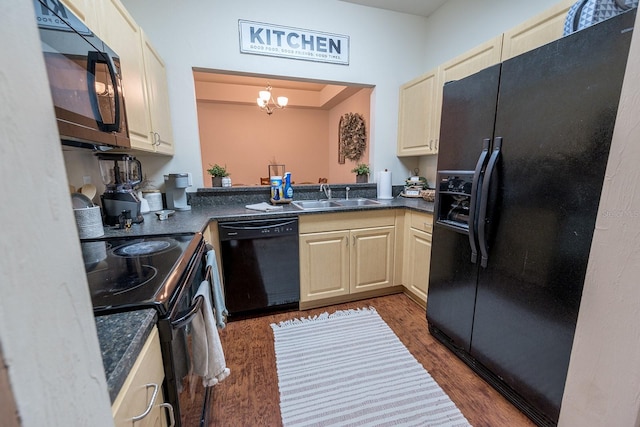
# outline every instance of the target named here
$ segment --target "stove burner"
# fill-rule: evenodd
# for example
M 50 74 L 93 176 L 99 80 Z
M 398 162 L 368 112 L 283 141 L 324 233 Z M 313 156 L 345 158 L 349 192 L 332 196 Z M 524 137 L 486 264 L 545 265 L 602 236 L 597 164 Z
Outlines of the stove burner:
M 176 245 L 168 240 L 150 240 L 124 245 L 113 249 L 113 253 L 118 256 L 129 257 L 133 257 L 145 255 L 156 254 L 167 250 Z
M 129 292 L 142 286 L 155 278 L 159 271 L 155 267 L 148 265 L 138 265 L 134 268 L 128 269 L 115 276 L 110 276 L 108 272 L 98 270 L 94 272 L 88 273 L 88 276 L 95 274 L 101 274 L 103 286 L 101 289 L 95 291 L 95 295 L 105 294 L 118 295 Z
M 143 285 L 153 279 L 157 275 L 158 271 L 155 267 L 147 265 L 140 265 L 141 269 L 137 271 L 132 271 L 123 274 L 118 277 L 117 282 L 113 289 L 113 294 L 118 295 L 135 289 Z

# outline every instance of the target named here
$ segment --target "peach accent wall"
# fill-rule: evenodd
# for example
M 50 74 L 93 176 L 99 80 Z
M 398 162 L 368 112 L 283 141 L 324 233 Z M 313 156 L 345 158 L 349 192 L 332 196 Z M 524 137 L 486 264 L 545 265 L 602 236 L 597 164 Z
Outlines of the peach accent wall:
M 328 175 L 328 152 L 327 148 L 329 112 L 319 110 L 288 108 L 276 111 L 270 116 L 256 106 L 212 103 L 199 101 L 197 104 L 203 174 L 205 178 L 205 186 L 211 187 L 211 179 L 206 170 L 213 164 L 217 163 L 226 167 L 234 185 L 242 184 L 250 186 L 260 184 L 260 177 L 267 177 L 269 164 L 275 159 L 277 163 L 284 164 L 296 183 L 306 182 L 317 183 L 319 177 Z
M 340 117 L 347 112 L 362 113 L 367 125 L 367 149 L 361 163 L 369 163 L 369 111 L 371 89 L 363 89 L 329 111 L 288 107 L 284 110 L 277 110 L 270 116 L 255 106 L 201 101 L 197 102 L 202 168 L 205 186 L 211 186 L 211 179 L 206 170 L 215 163 L 226 166 L 234 185 L 258 185 L 261 177 L 267 177 L 269 164 L 275 159 L 277 163 L 285 165 L 295 183 L 317 183 L 320 177 L 326 177 L 330 183 L 355 183 L 355 174 L 349 171 L 355 167 L 355 163 L 348 160 L 344 165 L 338 164 L 338 133 Z
M 330 182 L 341 183 L 355 183 L 355 175 L 351 170 L 359 163 L 369 163 L 370 131 L 370 98 L 372 89 L 363 89 L 332 109 L 329 115 L 329 170 Z M 339 128 L 340 118 L 346 113 L 360 113 L 364 118 L 366 124 L 367 146 L 364 155 L 358 162 L 354 162 L 346 159 L 344 165 L 338 164 L 338 152 Z M 374 181 L 370 175 L 369 182 Z

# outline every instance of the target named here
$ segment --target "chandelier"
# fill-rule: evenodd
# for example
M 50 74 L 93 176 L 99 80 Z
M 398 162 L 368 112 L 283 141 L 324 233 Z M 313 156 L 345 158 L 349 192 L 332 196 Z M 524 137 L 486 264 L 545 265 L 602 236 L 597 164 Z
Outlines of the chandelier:
M 288 98 L 283 96 L 279 96 L 275 102 L 271 92 L 272 88 L 268 83 L 266 90 L 260 91 L 257 99 L 257 103 L 259 107 L 265 111 L 270 116 L 276 108 L 283 109 L 288 103 Z

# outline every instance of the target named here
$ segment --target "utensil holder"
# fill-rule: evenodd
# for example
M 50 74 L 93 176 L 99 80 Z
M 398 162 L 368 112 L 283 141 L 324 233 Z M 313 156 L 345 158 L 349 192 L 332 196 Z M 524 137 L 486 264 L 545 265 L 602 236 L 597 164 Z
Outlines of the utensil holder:
M 80 239 L 94 238 L 104 236 L 104 230 L 100 206 L 90 206 L 92 207 L 74 209 L 74 214 Z

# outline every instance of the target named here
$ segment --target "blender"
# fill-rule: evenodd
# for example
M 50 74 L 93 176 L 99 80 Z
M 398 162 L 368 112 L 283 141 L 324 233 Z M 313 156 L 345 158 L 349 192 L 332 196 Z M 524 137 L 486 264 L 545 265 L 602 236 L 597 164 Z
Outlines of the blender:
M 104 213 L 104 221 L 105 225 L 116 225 L 120 223 L 120 218 L 130 218 L 132 223 L 141 223 L 144 219 L 141 213 L 141 204 L 140 200 L 133 189 L 135 185 L 141 182 L 142 178 L 142 173 L 140 161 L 128 154 L 122 153 L 97 153 L 102 179 L 106 187 L 104 192 L 101 196 L 102 205 Z

